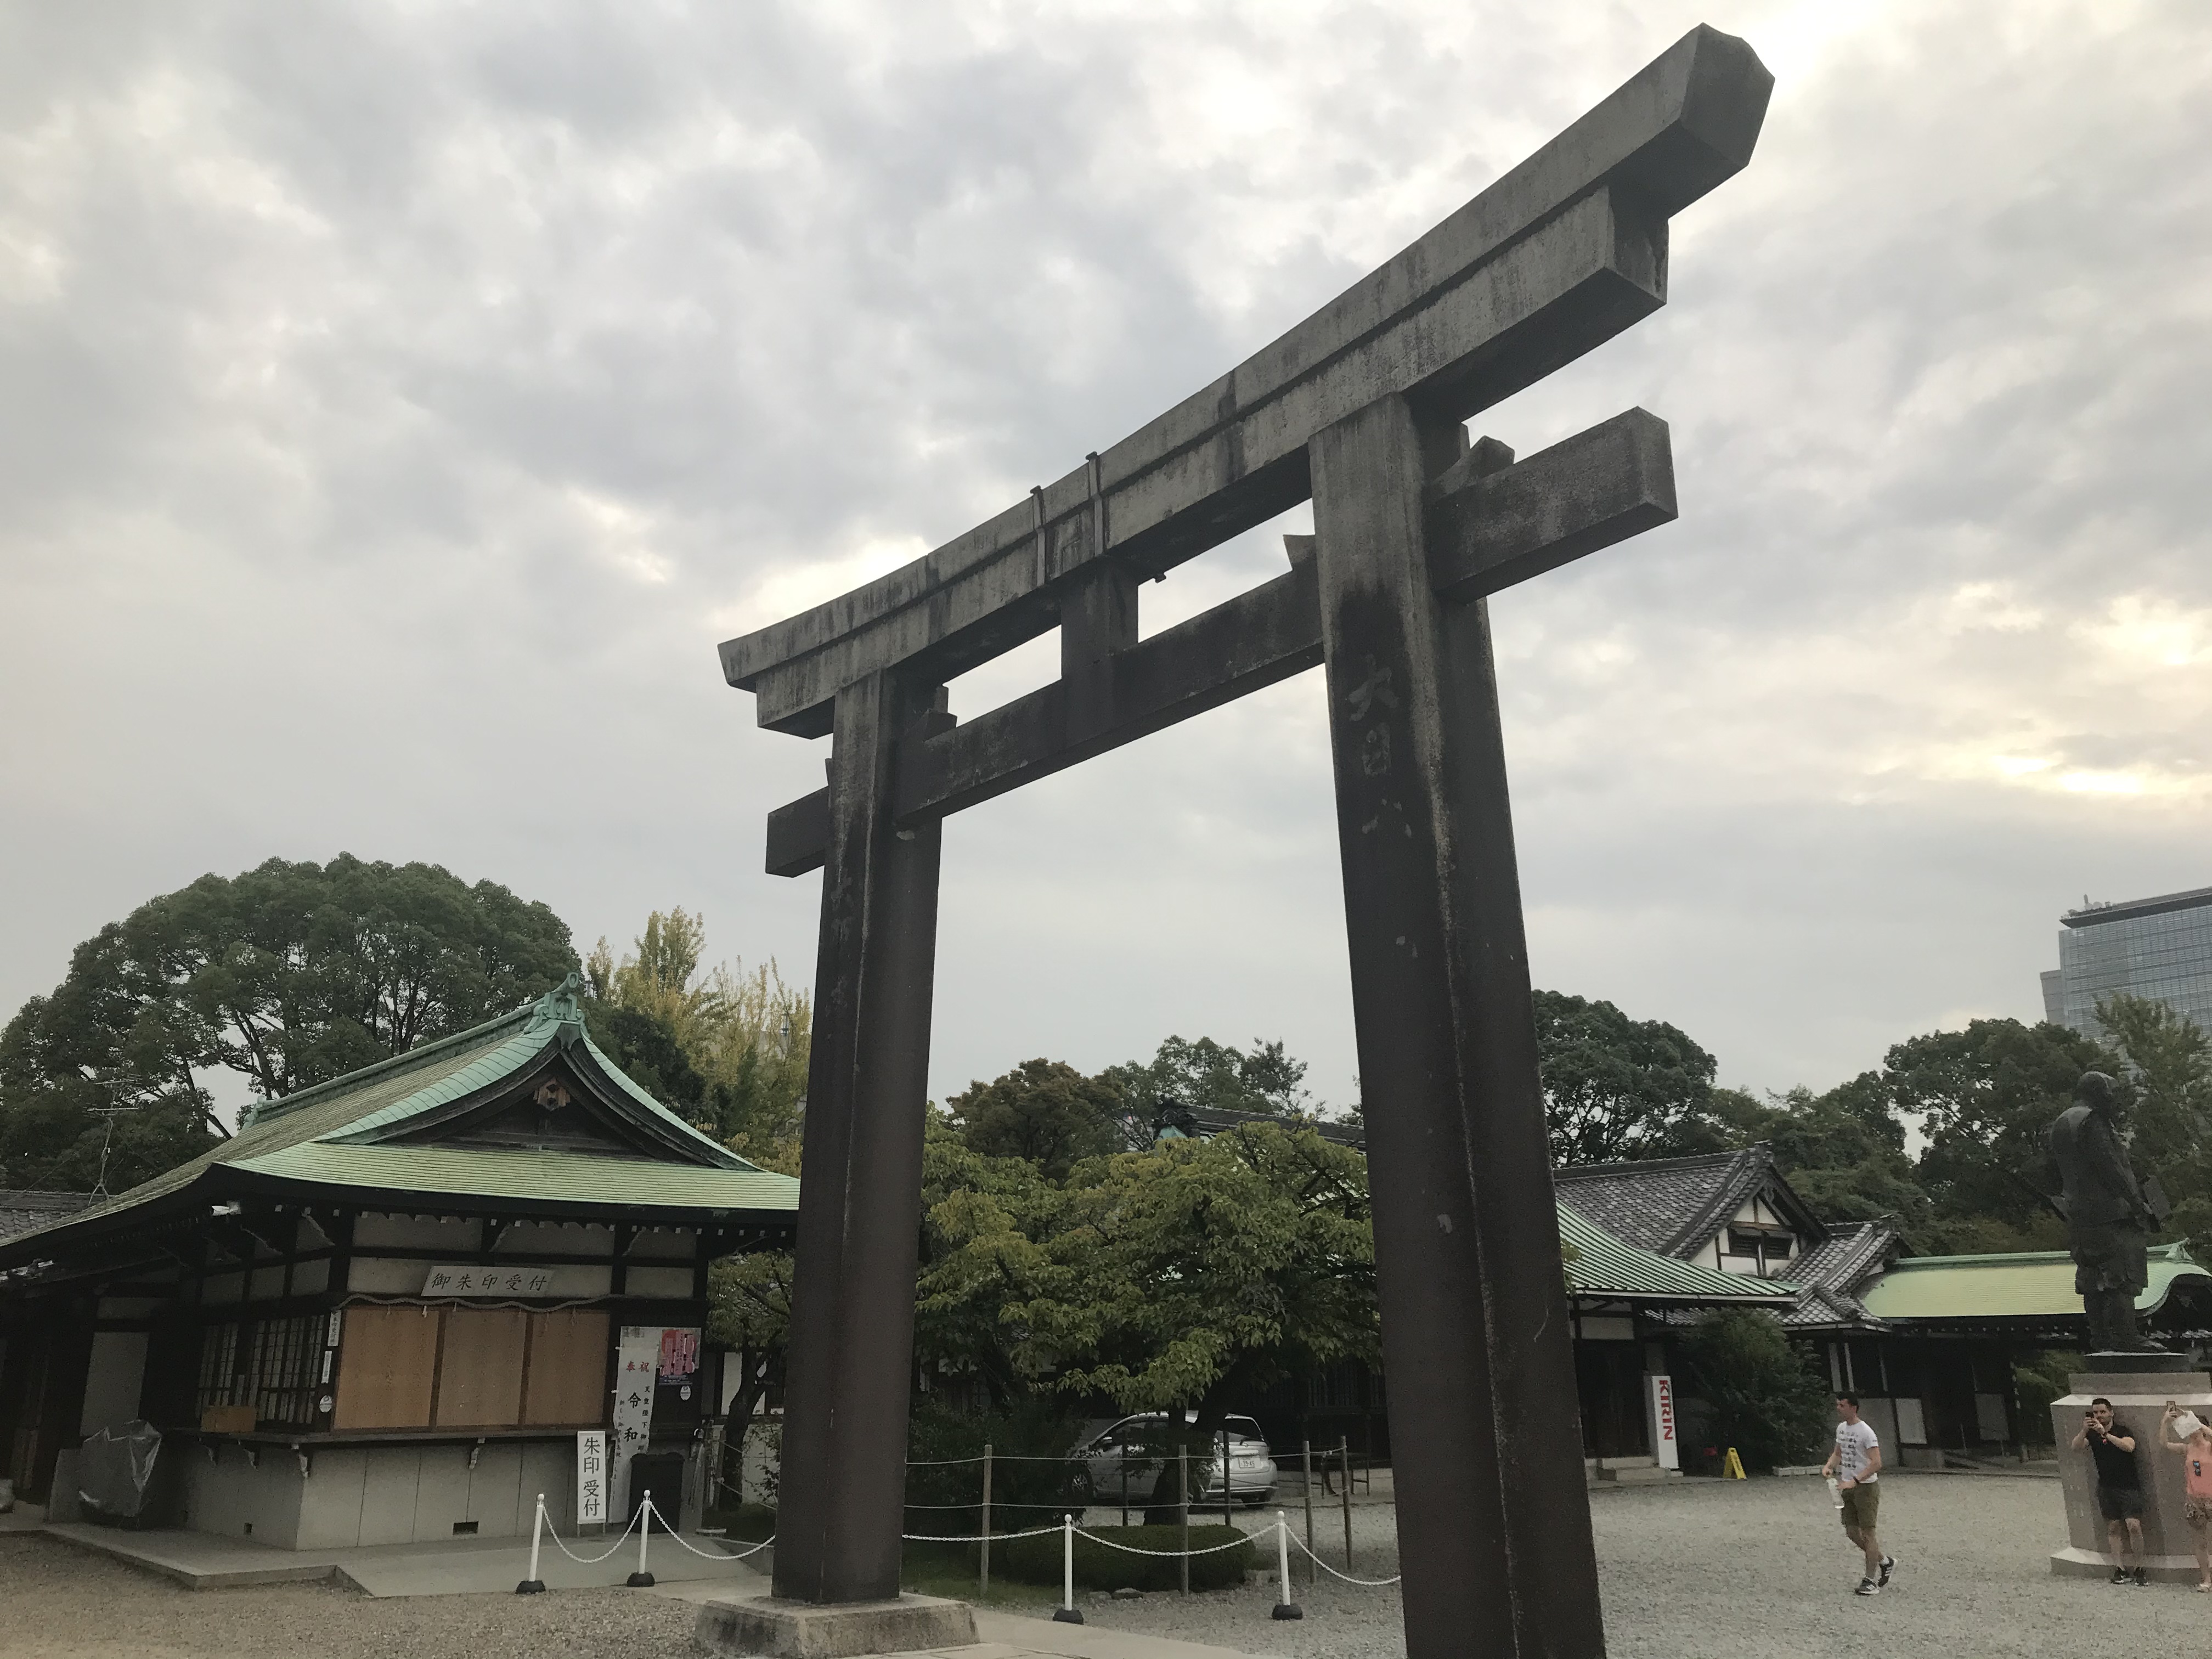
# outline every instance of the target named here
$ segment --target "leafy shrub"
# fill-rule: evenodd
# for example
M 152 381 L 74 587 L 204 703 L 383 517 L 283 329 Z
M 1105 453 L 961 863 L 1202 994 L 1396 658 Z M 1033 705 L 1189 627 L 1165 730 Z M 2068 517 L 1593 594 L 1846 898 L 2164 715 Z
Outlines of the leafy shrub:
M 2051 1444 L 2053 1427 L 2051 1408 L 2055 1401 L 2070 1391 L 2069 1374 L 2082 1369 L 2081 1354 L 2072 1351 L 2050 1351 L 2039 1355 L 2032 1364 L 2016 1364 L 2013 1369 L 2013 1378 L 2020 1410 L 2020 1420 L 2024 1440 L 2035 1444 Z
M 994 1531 L 1023 1531 L 1082 1505 L 1083 1465 L 1066 1460 L 1079 1433 L 1079 1422 L 1052 1399 L 1020 1399 L 1005 1410 L 979 1414 L 948 1410 L 925 1398 L 910 1416 L 907 1491 L 907 1532 L 972 1537 L 980 1528 L 981 1463 L 978 1460 L 987 1443 L 994 1448 L 993 1498 Z
M 1731 1310 L 1711 1312 L 1700 1318 L 1683 1344 L 1692 1390 L 1712 1408 L 1711 1442 L 1722 1449 L 1735 1446 L 1747 1468 L 1766 1469 L 1808 1462 L 1827 1437 L 1833 1407 L 1826 1381 L 1814 1371 L 1807 1356 L 1791 1343 L 1774 1315 L 1762 1311 Z
M 1101 1590 L 1124 1588 L 1170 1591 L 1181 1586 L 1179 1562 L 1171 1556 L 1133 1554 L 1110 1548 L 1080 1532 L 1075 1539 L 1074 1577 L 1079 1587 Z M 1189 1549 L 1215 1549 L 1213 1553 L 1191 1557 L 1190 1582 L 1193 1590 L 1238 1585 L 1256 1559 L 1251 1539 L 1237 1528 L 1218 1523 L 1189 1528 Z M 1063 1536 L 1054 1533 L 993 1543 L 993 1572 L 1019 1582 L 1058 1587 L 1063 1580 Z M 1152 1551 L 1172 1551 L 1182 1547 L 1180 1526 L 1093 1527 L 1086 1531 L 1122 1544 Z M 1215 1548 L 1236 1541 L 1243 1547 Z

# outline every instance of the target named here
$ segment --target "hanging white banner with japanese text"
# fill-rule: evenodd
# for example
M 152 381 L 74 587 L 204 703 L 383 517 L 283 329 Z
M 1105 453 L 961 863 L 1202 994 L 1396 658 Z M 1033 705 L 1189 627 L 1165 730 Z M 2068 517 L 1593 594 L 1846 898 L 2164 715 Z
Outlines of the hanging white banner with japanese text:
M 648 1449 L 654 1392 L 660 1356 L 662 1327 L 621 1327 L 617 1349 L 616 1385 L 609 1454 L 611 1473 L 610 1515 L 627 1520 L 631 1510 L 629 1482 L 631 1458 Z

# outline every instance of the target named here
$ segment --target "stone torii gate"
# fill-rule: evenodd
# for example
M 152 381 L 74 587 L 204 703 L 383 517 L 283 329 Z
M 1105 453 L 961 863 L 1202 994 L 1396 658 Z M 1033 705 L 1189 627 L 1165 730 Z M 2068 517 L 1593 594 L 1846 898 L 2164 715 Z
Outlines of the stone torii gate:
M 1228 374 L 1024 501 L 890 575 L 720 648 L 727 682 L 754 693 L 763 726 L 832 741 L 828 787 L 769 815 L 768 870 L 824 872 L 775 1585 L 778 1600 L 831 1606 L 896 1597 L 941 830 L 945 816 L 1319 664 L 1326 666 L 1358 1047 L 1368 1132 L 1380 1294 L 1409 1655 L 1598 1656 L 1603 1644 L 1486 596 L 1676 516 L 1667 427 L 1634 409 L 1522 460 L 1491 438 L 1469 446 L 1462 422 L 1594 348 L 1665 302 L 1668 218 L 1747 164 L 1772 80 L 1745 42 L 1700 27 L 1449 219 Z M 1291 538 L 1288 573 L 1140 643 L 1139 585 L 1311 496 L 1316 533 Z M 946 680 L 1057 626 L 1061 678 L 963 725 L 946 712 Z

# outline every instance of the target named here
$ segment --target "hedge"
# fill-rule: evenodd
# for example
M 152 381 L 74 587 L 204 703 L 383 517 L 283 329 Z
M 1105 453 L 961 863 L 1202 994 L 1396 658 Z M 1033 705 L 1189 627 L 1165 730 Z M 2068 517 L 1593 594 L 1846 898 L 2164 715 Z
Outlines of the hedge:
M 1132 1554 L 1106 1547 L 1079 1530 L 1075 1539 L 1074 1571 L 1077 1585 L 1093 1589 L 1130 1589 L 1171 1591 L 1181 1587 L 1179 1565 L 1173 1557 Z M 1235 1527 L 1216 1523 L 1190 1527 L 1188 1548 L 1215 1552 L 1190 1558 L 1190 1588 L 1209 1589 L 1240 1583 L 1255 1559 L 1251 1537 Z M 1058 1587 L 1063 1580 L 1063 1539 L 1057 1533 L 993 1542 L 993 1572 L 1019 1582 Z M 1152 1551 L 1173 1551 L 1182 1547 L 1180 1525 L 1092 1527 L 1086 1531 L 1122 1544 Z M 1215 1547 L 1235 1541 L 1243 1547 L 1225 1549 Z

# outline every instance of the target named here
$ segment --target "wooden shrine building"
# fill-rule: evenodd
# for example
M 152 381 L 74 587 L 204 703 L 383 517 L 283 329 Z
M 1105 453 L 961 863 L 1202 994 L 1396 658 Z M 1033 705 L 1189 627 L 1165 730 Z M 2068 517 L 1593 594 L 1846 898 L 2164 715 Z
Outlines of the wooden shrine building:
M 718 1255 L 790 1244 L 799 1182 L 751 1165 L 667 1110 L 617 1069 L 586 1033 L 572 982 L 510 1015 L 253 1109 L 221 1146 L 123 1194 L 0 1241 L 0 1452 L 19 1489 L 69 1511 L 75 1450 L 86 1435 L 142 1417 L 162 1432 L 149 1519 L 301 1549 L 528 1532 L 538 1492 L 564 1527 L 576 1513 L 578 1430 L 609 1430 L 607 1516 L 627 1516 L 632 1456 L 672 1452 L 687 1458 L 685 1500 L 699 1499 L 695 1442 L 720 1396 L 702 1345 L 708 1266 Z

